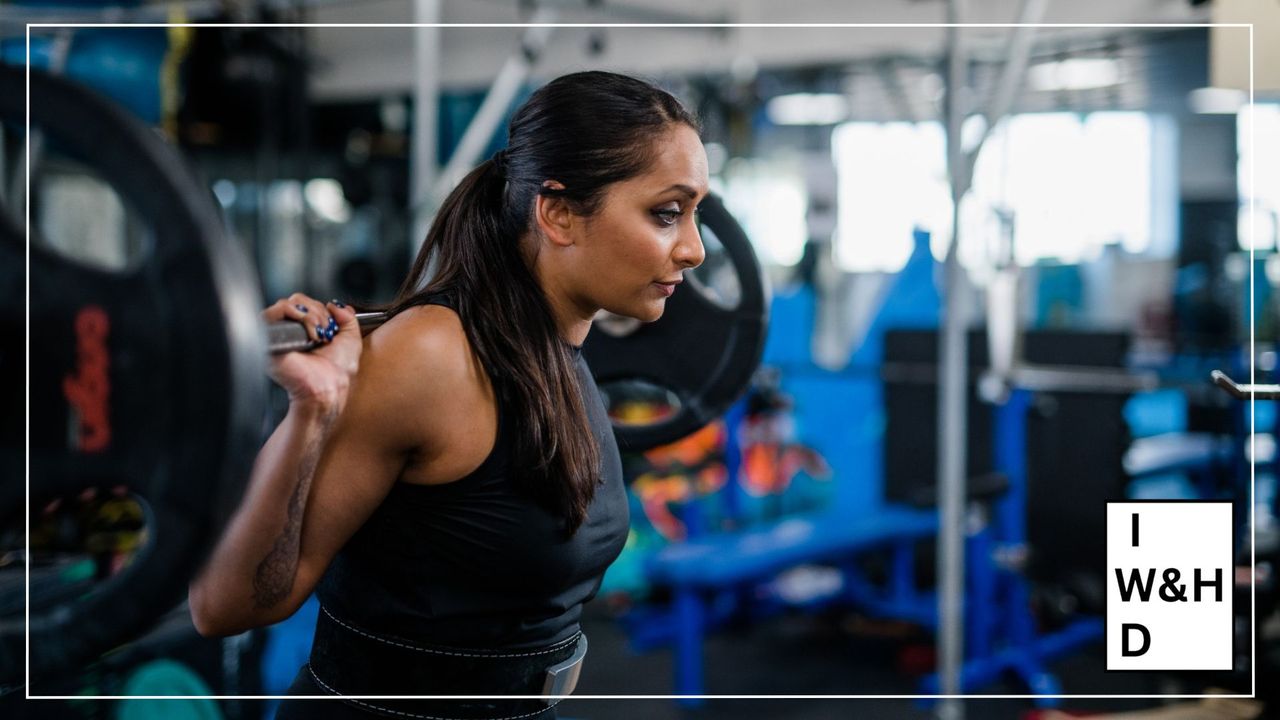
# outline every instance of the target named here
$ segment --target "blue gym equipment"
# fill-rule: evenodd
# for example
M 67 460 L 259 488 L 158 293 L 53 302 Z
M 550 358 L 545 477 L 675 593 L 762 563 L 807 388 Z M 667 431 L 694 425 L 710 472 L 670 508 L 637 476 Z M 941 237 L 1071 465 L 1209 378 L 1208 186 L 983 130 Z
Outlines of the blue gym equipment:
M 674 662 L 673 692 L 686 697 L 716 693 L 704 680 L 703 643 L 708 634 L 736 619 L 761 620 L 790 608 L 844 607 L 872 617 L 908 621 L 935 633 L 939 627 L 937 590 L 917 587 L 919 544 L 938 537 L 938 512 L 928 503 L 913 503 L 885 483 L 886 394 L 895 366 L 885 347 L 901 343 L 903 331 L 935 338 L 939 303 L 927 234 L 917 233 L 915 254 L 882 294 L 881 308 L 844 369 L 819 369 L 807 352 L 817 304 L 810 288 L 798 287 L 775 294 L 764 364 L 779 371 L 782 390 L 794 399 L 797 432 L 828 459 L 837 480 L 828 508 L 747 524 L 711 527 L 698 520 L 713 502 L 722 515 L 740 502 L 741 490 L 734 487 L 740 450 L 733 429 L 746 415 L 741 403 L 728 414 L 725 456 L 729 481 L 721 493 L 684 504 L 678 510 L 690 529 L 687 539 L 648 551 L 642 566 L 649 585 L 669 591 L 670 602 L 640 604 L 623 619 L 633 648 L 642 652 L 670 646 Z M 968 504 L 971 520 L 965 536 L 964 653 L 959 682 L 961 692 L 978 692 L 1006 678 L 1016 679 L 1029 694 L 1052 695 L 1065 692 L 1050 664 L 1103 638 L 1104 625 L 1099 609 L 1087 608 L 1049 627 L 1036 618 L 1033 605 L 1034 579 L 1028 572 L 1028 559 L 1039 553 L 1028 534 L 1028 505 L 1054 501 L 1032 485 L 1031 458 L 1041 397 L 1067 404 L 1069 397 L 1093 397 L 1121 427 L 1113 447 L 1120 483 L 1101 491 L 1114 500 L 1147 486 L 1150 479 L 1187 476 L 1196 497 L 1240 496 L 1230 479 L 1248 477 L 1242 446 L 1244 415 L 1239 413 L 1234 437 L 1185 432 L 1187 393 L 1205 395 L 1210 366 L 1242 367 L 1240 358 L 1179 358 L 1159 368 L 1129 368 L 1126 337 L 1120 335 L 1031 333 L 1027 341 L 1045 357 L 1064 358 L 1063 344 L 1086 354 L 1102 348 L 1105 361 L 1082 356 L 1081 367 L 1024 364 L 995 403 L 982 402 L 969 412 L 988 417 L 969 429 L 989 445 L 990 476 L 971 476 Z M 788 572 L 809 565 L 833 569 L 840 580 L 825 591 L 799 600 L 782 598 L 769 588 Z M 872 580 L 857 561 L 870 555 L 884 556 L 886 573 Z M 942 693 L 941 675 L 932 672 L 918 681 L 921 694 Z M 1054 707 L 1061 701 L 1047 696 L 1034 701 L 1038 707 Z M 1058 281 L 1069 304 L 1073 283 Z M 1040 533 L 1058 531 L 1050 522 Z

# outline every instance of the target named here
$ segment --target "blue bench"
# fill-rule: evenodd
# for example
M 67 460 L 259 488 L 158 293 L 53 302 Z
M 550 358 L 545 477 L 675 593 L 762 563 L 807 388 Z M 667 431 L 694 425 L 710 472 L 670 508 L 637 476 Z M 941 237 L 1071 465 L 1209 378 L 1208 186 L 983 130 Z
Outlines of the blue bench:
M 899 506 L 882 506 L 855 517 L 827 513 L 806 517 L 790 517 L 769 525 L 736 532 L 709 534 L 663 548 L 647 561 L 646 572 L 655 585 L 669 586 L 673 592 L 676 695 L 698 695 L 703 693 L 702 644 L 712 612 L 713 592 L 755 581 L 763 581 L 793 567 L 810 564 L 841 564 L 868 550 L 895 547 L 895 570 L 902 570 L 900 560 L 909 564 L 911 545 L 917 540 L 937 535 L 937 511 Z M 900 579 L 892 590 L 900 594 L 908 591 Z

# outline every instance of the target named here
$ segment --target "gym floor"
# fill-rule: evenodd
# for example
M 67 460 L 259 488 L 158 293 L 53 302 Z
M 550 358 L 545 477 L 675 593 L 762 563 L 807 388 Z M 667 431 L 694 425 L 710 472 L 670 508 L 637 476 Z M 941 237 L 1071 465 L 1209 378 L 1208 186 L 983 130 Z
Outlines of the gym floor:
M 794 615 L 712 634 L 705 643 L 706 684 L 711 694 L 911 694 L 917 692 L 914 679 L 898 669 L 901 639 L 882 639 L 841 630 L 842 622 L 825 616 Z M 672 700 L 567 700 L 561 707 L 561 717 L 577 720 L 718 720 L 730 718 L 766 718 L 782 720 L 812 720 L 855 717 L 868 720 L 905 720 L 933 718 L 933 713 L 919 700 L 711 700 L 696 710 L 683 709 Z M 638 654 L 629 649 L 623 628 L 608 616 L 601 602 L 589 604 L 583 625 L 592 645 L 576 694 L 658 695 L 672 692 L 672 659 L 667 649 Z M 1101 646 L 1077 653 L 1052 667 L 1067 692 L 1086 694 L 1156 694 L 1170 690 L 1143 686 L 1144 680 L 1118 673 L 1105 673 Z M 987 700 L 967 703 L 967 716 L 984 720 L 1022 720 L 1032 705 L 1025 700 Z M 1110 699 L 1065 701 L 1060 709 L 1090 712 L 1132 710 L 1156 706 L 1153 700 Z M 990 694 L 1019 694 L 1027 691 L 1010 682 L 985 691 Z

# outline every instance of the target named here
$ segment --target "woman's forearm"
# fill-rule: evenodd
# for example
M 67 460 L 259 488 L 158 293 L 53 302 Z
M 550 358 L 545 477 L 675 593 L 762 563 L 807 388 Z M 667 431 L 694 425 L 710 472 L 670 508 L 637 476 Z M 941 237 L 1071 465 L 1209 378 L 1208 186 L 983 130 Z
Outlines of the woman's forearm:
M 337 412 L 329 403 L 295 403 L 260 451 L 255 462 L 246 494 L 201 572 L 191 584 L 189 596 L 193 619 L 198 630 L 204 635 L 226 635 L 283 619 L 296 610 L 294 583 L 298 567 L 302 522 L 314 472 Z

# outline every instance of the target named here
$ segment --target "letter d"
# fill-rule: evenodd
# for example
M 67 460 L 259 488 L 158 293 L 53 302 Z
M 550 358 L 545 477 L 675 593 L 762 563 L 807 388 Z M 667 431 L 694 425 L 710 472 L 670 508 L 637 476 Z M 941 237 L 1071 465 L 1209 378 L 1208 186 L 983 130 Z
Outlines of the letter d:
M 1148 631 L 1143 625 L 1134 623 L 1126 623 L 1122 625 L 1122 656 L 1128 657 L 1144 655 L 1149 648 L 1150 642 L 1150 636 Z M 1140 648 L 1136 650 L 1130 650 L 1129 644 L 1130 632 L 1131 629 L 1136 629 L 1142 634 L 1142 644 Z

